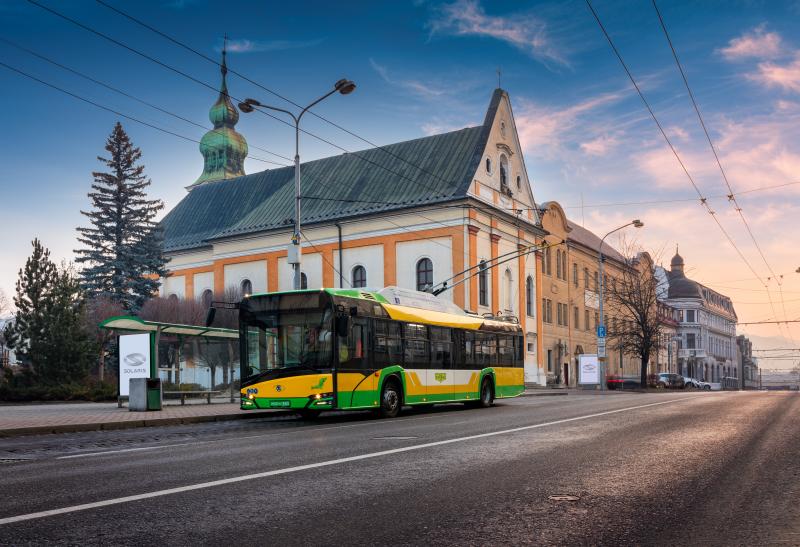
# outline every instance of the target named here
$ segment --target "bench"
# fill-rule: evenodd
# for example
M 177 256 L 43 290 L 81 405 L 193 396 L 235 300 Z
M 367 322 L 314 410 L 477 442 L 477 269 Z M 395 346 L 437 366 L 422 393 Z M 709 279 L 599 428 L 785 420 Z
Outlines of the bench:
M 187 395 L 197 395 L 206 396 L 207 402 L 209 404 L 211 404 L 211 396 L 214 395 L 221 394 L 222 391 L 210 391 L 167 391 L 163 392 L 163 395 L 180 395 L 181 405 L 185 405 L 185 400 Z

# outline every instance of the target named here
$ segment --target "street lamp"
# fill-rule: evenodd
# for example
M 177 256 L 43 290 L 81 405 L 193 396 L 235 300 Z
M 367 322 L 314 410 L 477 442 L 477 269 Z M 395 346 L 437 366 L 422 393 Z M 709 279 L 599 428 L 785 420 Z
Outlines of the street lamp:
M 603 307 L 604 295 L 604 259 L 602 251 L 604 240 L 610 235 L 631 225 L 637 228 L 645 226 L 639 219 L 636 219 L 609 232 L 601 239 L 601 243 L 599 247 L 599 283 L 600 287 L 599 300 L 599 314 L 600 330 L 605 331 Z M 600 362 L 601 374 L 601 390 L 606 390 L 605 379 L 605 373 L 606 369 L 605 364 L 605 354 Z M 598 332 L 598 339 L 600 338 Z
M 295 147 L 296 151 L 294 160 L 295 174 L 295 209 L 294 232 L 288 250 L 288 260 L 293 269 L 293 288 L 298 291 L 301 287 L 301 228 L 300 209 L 301 201 L 300 186 L 299 127 L 301 119 L 308 110 L 328 97 L 337 92 L 343 95 L 349 94 L 355 90 L 356 85 L 353 81 L 346 79 L 340 79 L 334 85 L 333 89 L 324 95 L 317 99 L 301 110 L 300 114 L 296 115 L 288 110 L 263 104 L 253 98 L 248 98 L 238 104 L 239 109 L 245 113 L 250 113 L 259 108 L 264 108 L 288 114 L 292 118 L 295 128 Z

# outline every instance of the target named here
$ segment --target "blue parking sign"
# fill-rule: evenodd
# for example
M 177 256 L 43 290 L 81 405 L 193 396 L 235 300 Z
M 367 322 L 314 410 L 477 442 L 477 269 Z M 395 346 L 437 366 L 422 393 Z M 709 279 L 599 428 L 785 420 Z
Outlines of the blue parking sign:
M 605 338 L 606 336 L 606 326 L 604 325 L 599 325 L 597 328 L 597 336 L 600 338 Z

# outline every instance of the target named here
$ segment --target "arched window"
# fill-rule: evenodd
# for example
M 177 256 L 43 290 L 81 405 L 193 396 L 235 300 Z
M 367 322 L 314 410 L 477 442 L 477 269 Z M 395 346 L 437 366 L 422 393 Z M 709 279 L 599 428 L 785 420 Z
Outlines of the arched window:
M 566 281 L 567 279 L 567 252 L 562 250 L 562 254 L 561 258 L 562 262 L 561 267 L 562 275 L 562 279 Z
M 301 272 L 300 277 L 300 288 L 303 289 L 307 289 L 308 287 L 308 283 L 306 274 L 303 272 Z
M 483 306 L 488 306 L 488 279 L 486 262 L 483 259 L 479 264 L 479 271 L 478 275 L 479 281 L 479 304 Z
M 433 266 L 432 261 L 428 258 L 423 258 L 418 261 L 416 267 L 416 287 L 418 291 L 424 291 L 433 285 Z
M 516 184 L 518 189 L 521 189 L 521 176 L 519 175 L 517 175 L 516 180 Z
M 485 161 L 485 163 L 486 173 L 490 175 L 492 174 L 492 164 L 491 159 L 487 157 Z
M 578 287 L 579 283 L 578 276 L 578 268 L 577 263 L 573 263 L 572 273 L 573 277 L 573 283 L 575 287 Z
M 241 295 L 244 296 L 248 296 L 252 294 L 252 284 L 250 280 L 249 279 L 245 279 L 241 281 L 240 287 Z
M 173 303 L 178 301 L 178 297 L 177 295 L 173 293 L 174 294 L 169 295 L 168 300 L 172 303 Z
M 533 316 L 533 310 L 535 309 L 534 302 L 534 295 L 533 280 L 529 275 L 526 280 L 526 314 L 529 316 Z
M 201 298 L 201 302 L 203 306 L 207 308 L 210 307 L 213 299 L 213 292 L 209 289 L 207 289 L 202 293 Z
M 513 278 L 510 269 L 506 269 L 504 274 L 506 287 L 506 291 L 505 306 L 506 310 L 513 312 Z
M 361 288 L 366 287 L 367 281 L 366 270 L 362 265 L 358 265 L 353 268 L 352 273 L 352 288 Z

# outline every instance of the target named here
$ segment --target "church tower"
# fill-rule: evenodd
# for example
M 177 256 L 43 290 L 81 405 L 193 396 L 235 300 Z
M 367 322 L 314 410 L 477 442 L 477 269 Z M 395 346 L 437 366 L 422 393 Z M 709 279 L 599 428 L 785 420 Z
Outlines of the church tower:
M 209 118 L 214 128 L 204 135 L 199 146 L 200 151 L 204 158 L 204 168 L 202 173 L 195 183 L 188 187 L 189 190 L 199 185 L 209 182 L 238 177 L 244 175 L 244 161 L 248 153 L 248 146 L 244 137 L 235 130 L 235 126 L 239 119 L 238 111 L 231 101 L 228 92 L 226 78 L 227 73 L 226 56 L 226 45 L 222 52 L 221 72 L 222 76 L 221 88 L 218 99 L 210 109 Z

